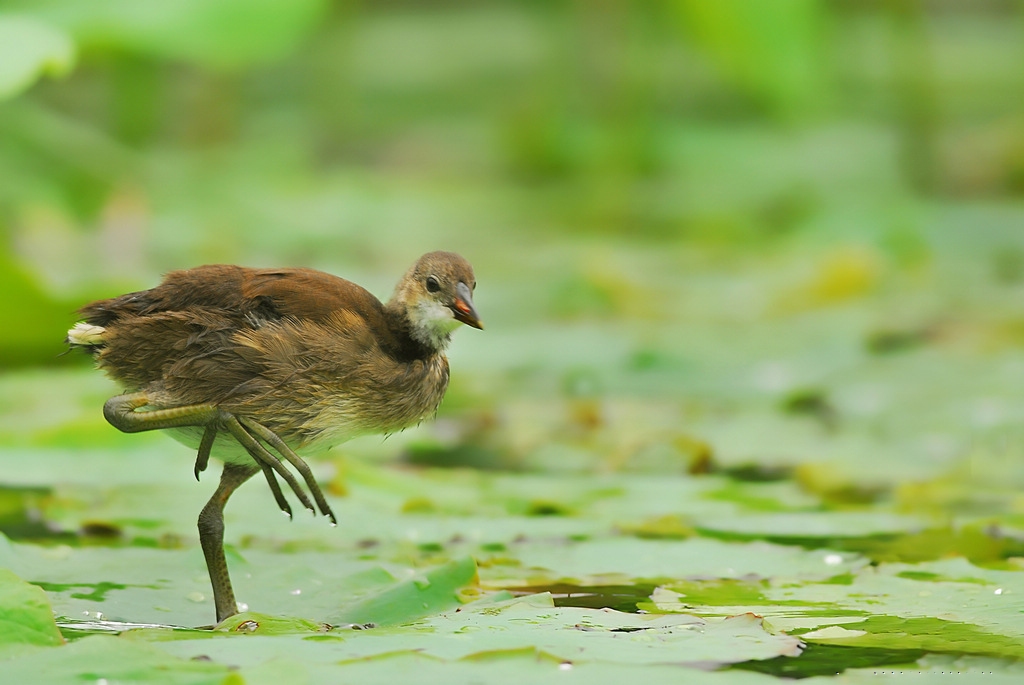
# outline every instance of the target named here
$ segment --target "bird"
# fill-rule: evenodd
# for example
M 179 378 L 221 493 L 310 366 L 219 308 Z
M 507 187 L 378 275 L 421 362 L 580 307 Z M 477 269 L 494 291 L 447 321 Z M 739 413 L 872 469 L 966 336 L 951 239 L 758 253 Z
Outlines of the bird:
M 79 310 L 81 318 L 67 333 L 66 344 L 91 353 L 97 366 L 125 390 L 105 402 L 102 414 L 111 425 L 126 433 L 161 430 L 197 451 L 194 472 L 197 481 L 212 456 L 224 462 L 218 486 L 198 517 L 198 531 L 210 578 L 218 624 L 238 612 L 224 552 L 224 507 L 234 490 L 261 471 L 280 509 L 291 517 L 292 510 L 277 479 L 281 478 L 305 508 L 337 521 L 308 465 L 297 453 L 319 451 L 361 434 L 392 434 L 435 415 L 449 383 L 449 365 L 445 352 L 454 330 L 461 325 L 484 329 L 473 302 L 476 281 L 470 262 L 454 252 L 435 251 L 422 255 L 400 280 L 386 304 L 353 282 L 309 268 L 252 268 L 218 263 L 168 273 L 157 287 L 87 304 Z

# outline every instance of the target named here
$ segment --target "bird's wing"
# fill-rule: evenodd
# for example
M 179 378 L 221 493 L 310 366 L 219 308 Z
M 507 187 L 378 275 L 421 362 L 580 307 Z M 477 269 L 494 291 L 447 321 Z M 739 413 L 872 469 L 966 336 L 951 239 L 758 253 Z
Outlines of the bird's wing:
M 128 389 L 142 388 L 153 382 L 171 383 L 171 378 L 192 374 L 228 388 L 245 381 L 247 375 L 259 374 L 259 370 L 240 362 L 237 336 L 240 332 L 256 330 L 269 323 L 288 322 L 314 326 L 344 320 L 365 331 L 383 316 L 383 305 L 369 292 L 346 280 L 310 269 L 252 269 L 229 265 L 210 265 L 171 273 L 155 288 L 92 303 L 79 310 L 89 324 L 104 327 L 103 344 L 96 346 L 100 364 Z
M 349 281 L 323 272 L 307 269 L 261 269 L 250 272 L 241 289 L 241 296 L 248 309 L 262 313 L 271 319 L 285 318 L 322 324 L 342 312 L 349 312 L 367 321 L 371 321 L 383 315 L 383 305 L 377 298 L 363 288 Z
M 92 303 L 82 308 L 80 312 L 88 323 L 104 327 L 120 319 L 170 312 L 211 310 L 235 321 L 240 328 L 246 328 L 246 321 L 253 322 L 289 318 L 321 322 L 340 310 L 350 311 L 366 319 L 375 318 L 383 313 L 383 306 L 377 298 L 356 284 L 329 274 L 309 269 L 253 269 L 230 265 L 209 265 L 168 273 L 162 283 L 154 288 Z

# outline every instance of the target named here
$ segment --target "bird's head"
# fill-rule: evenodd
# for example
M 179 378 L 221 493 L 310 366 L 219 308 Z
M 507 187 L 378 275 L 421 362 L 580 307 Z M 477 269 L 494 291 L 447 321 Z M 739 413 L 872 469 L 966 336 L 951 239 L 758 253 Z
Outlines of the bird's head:
M 398 308 L 404 312 L 410 324 L 410 335 L 419 342 L 431 348 L 441 350 L 446 346 L 454 329 L 461 323 L 480 329 L 484 328 L 473 304 L 472 295 L 476 282 L 472 268 L 464 258 L 455 253 L 439 251 L 425 254 L 413 265 L 398 284 L 389 306 Z

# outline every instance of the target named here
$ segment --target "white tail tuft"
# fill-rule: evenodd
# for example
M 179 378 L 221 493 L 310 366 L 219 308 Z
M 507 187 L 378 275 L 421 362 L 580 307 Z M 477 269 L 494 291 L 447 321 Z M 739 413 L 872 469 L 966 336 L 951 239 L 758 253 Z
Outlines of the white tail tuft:
M 84 322 L 77 323 L 68 331 L 67 338 L 68 343 L 72 345 L 85 346 L 98 346 L 104 343 L 103 336 L 105 332 L 105 327 L 92 325 Z

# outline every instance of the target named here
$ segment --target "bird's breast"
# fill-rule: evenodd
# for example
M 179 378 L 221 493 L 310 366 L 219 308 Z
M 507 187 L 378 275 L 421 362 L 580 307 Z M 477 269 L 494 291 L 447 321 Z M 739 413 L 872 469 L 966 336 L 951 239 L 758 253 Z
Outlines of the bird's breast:
M 435 413 L 445 393 L 448 382 L 448 364 L 442 354 L 426 360 L 370 364 L 355 373 L 348 374 L 332 383 L 323 383 L 324 394 L 315 404 L 302 431 L 309 437 L 305 442 L 337 444 L 357 435 L 396 432 L 416 424 Z
M 262 423 L 289 443 L 305 449 L 312 444 L 336 444 L 361 434 L 397 432 L 435 413 L 448 385 L 448 362 L 442 353 L 404 359 L 383 345 L 367 322 L 354 315 L 341 313 L 326 325 L 305 321 L 292 321 L 266 325 L 235 337 L 235 354 L 245 363 L 245 379 L 227 401 L 218 404 L 226 410 Z

